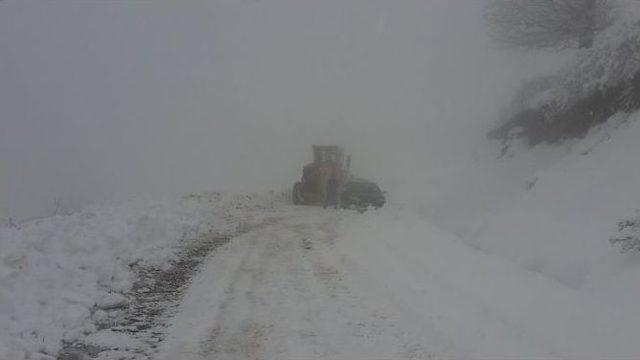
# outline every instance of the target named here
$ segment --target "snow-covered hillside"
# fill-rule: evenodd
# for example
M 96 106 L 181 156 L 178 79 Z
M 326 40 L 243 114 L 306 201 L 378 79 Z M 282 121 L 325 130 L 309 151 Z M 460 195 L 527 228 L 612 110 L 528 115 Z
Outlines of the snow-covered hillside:
M 640 136 L 640 114 L 636 113 L 624 121 L 613 119 L 601 127 L 593 130 L 585 139 L 575 142 L 569 147 L 568 154 L 557 159 L 552 166 L 536 170 L 530 190 L 524 189 L 497 212 L 491 215 L 478 231 L 468 236 L 468 240 L 485 250 L 505 256 L 527 268 L 554 278 L 572 287 L 588 290 L 601 297 L 617 301 L 635 302 L 640 292 L 636 279 L 640 274 L 640 258 L 635 254 L 622 255 L 608 243 L 608 239 L 616 234 L 618 221 L 633 215 L 635 210 L 640 208 L 640 147 L 637 140 Z
M 629 115 L 617 114 L 605 123 L 592 129 L 583 139 L 569 140 L 557 145 L 540 144 L 532 148 L 512 148 L 507 156 L 496 159 L 487 153 L 477 157 L 477 162 L 469 166 L 458 179 L 454 180 L 444 196 L 424 211 L 435 223 L 460 236 L 472 246 L 508 259 L 522 267 L 540 273 L 575 289 L 583 290 L 600 299 L 620 303 L 634 303 L 640 293 L 636 278 L 640 275 L 640 259 L 636 253 L 620 254 L 617 248 L 611 246 L 608 240 L 617 234 L 617 223 L 634 215 L 640 207 L 640 156 L 640 147 L 637 140 L 640 135 L 640 112 Z
M 158 202 L 131 201 L 116 207 L 92 207 L 68 216 L 55 216 L 14 226 L 0 227 L 0 360 L 55 358 L 63 340 L 71 341 L 96 331 L 96 318 L 105 314 L 98 309 L 112 307 L 127 300 L 124 295 L 133 285 L 132 264 L 166 267 L 184 243 L 212 232 L 223 235 L 236 233 L 239 224 L 250 222 L 264 210 L 281 200 L 281 195 L 274 193 L 258 195 L 234 195 L 214 193 L 204 193 Z

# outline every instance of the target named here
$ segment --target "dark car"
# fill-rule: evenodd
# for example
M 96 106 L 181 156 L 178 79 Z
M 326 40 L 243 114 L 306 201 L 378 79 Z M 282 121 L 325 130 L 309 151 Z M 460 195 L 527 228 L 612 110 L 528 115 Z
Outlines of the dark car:
M 354 208 L 360 210 L 364 210 L 370 206 L 377 208 L 382 207 L 386 201 L 384 192 L 372 181 L 358 179 L 360 180 L 353 180 L 346 183 L 340 196 L 340 203 L 343 208 Z

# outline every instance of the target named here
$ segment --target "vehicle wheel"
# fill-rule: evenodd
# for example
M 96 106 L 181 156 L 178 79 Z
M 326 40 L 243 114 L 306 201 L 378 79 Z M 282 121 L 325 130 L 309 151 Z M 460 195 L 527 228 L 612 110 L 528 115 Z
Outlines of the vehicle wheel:
M 304 204 L 304 200 L 302 196 L 302 183 L 298 182 L 294 184 L 294 185 L 292 193 L 292 198 L 293 204 L 298 205 Z

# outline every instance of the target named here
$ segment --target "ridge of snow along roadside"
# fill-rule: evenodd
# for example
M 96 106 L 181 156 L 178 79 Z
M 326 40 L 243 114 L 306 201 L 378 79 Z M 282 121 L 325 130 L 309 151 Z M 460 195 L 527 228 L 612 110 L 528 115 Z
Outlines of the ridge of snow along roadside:
M 66 216 L 55 216 L 25 223 L 17 227 L 0 227 L 0 359 L 25 359 L 37 356 L 54 358 L 62 340 L 71 340 L 96 331 L 91 318 L 91 309 L 96 304 L 109 302 L 130 288 L 133 282 L 130 264 L 137 262 L 162 266 L 174 257 L 181 241 L 212 231 L 222 234 L 233 233 L 240 222 L 248 220 L 248 211 L 270 208 L 281 199 L 281 194 L 273 193 L 242 195 L 212 193 L 200 193 L 158 202 L 130 201 L 115 207 L 89 207 L 77 213 Z

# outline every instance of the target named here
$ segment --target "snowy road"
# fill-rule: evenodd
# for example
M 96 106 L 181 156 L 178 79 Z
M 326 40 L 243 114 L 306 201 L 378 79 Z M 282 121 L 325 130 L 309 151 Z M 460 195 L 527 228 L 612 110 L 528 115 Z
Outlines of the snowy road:
M 160 353 L 164 359 L 302 359 L 317 358 L 368 359 L 373 358 L 418 359 L 429 358 L 431 354 L 447 355 L 443 341 L 437 349 L 423 341 L 428 335 L 432 340 L 438 337 L 412 323 L 410 314 L 392 306 L 370 290 L 375 287 L 375 279 L 353 276 L 357 274 L 347 256 L 337 251 L 335 228 L 339 219 L 337 213 L 299 208 L 274 224 L 239 237 L 210 257 L 200 274 L 196 277 L 169 330 L 169 335 Z
M 640 350 L 633 334 L 639 318 L 587 297 L 582 293 L 501 259 L 469 247 L 456 238 L 415 217 L 394 211 L 362 215 L 311 208 L 285 207 L 266 225 L 237 237 L 210 255 L 194 278 L 167 330 L 167 337 L 158 350 L 156 359 L 428 359 L 451 358 L 630 358 Z

